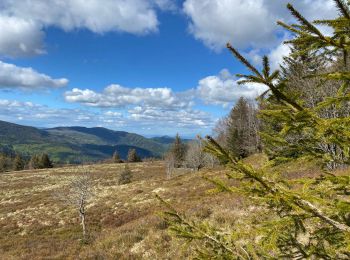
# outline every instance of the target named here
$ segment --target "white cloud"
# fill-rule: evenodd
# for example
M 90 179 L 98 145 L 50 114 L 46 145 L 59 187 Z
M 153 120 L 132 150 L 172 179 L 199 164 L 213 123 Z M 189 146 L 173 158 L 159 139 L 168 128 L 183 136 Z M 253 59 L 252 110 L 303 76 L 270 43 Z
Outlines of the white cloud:
M 251 47 L 256 48 L 273 47 L 276 43 L 276 34 L 278 27 L 275 22 L 280 19 L 288 22 L 292 21 L 291 16 L 286 8 L 286 4 L 290 2 L 308 18 L 313 19 L 322 17 L 333 18 L 336 14 L 336 9 L 332 0 L 316 0 L 312 1 L 308 0 L 282 0 L 278 1 L 264 0 L 186 0 L 183 5 L 183 9 L 185 13 L 190 19 L 189 29 L 196 39 L 203 41 L 205 45 L 215 50 L 219 50 L 223 48 L 227 42 L 231 42 L 234 46 L 245 49 Z
M 211 115 L 203 111 L 188 109 L 180 109 L 176 112 L 163 110 L 146 106 L 136 106 L 123 113 L 119 111 L 111 110 L 106 111 L 102 110 L 98 111 L 94 110 L 83 109 L 51 108 L 47 106 L 31 103 L 33 102 L 24 102 L 0 99 L 0 120 L 2 120 L 27 125 L 47 127 L 66 126 L 83 126 L 92 127 L 99 126 L 117 130 L 121 130 L 153 135 L 162 135 L 166 134 L 173 135 L 177 132 L 192 135 L 202 132 L 209 133 L 215 122 Z
M 178 127 L 193 128 L 201 128 L 199 127 L 209 128 L 213 127 L 214 120 L 212 118 L 208 113 L 202 111 L 190 109 L 180 109 L 176 111 L 169 111 L 151 107 L 147 106 L 138 106 L 128 111 L 131 118 L 138 122 L 142 122 L 150 126 L 159 125 L 180 128 Z
M 274 49 L 272 49 L 268 56 L 269 57 L 271 70 L 274 70 L 279 69 L 280 66 L 283 62 L 283 57 L 287 56 L 291 53 L 290 46 L 282 43 Z
M 131 105 L 145 105 L 155 107 L 165 108 L 169 110 L 179 108 L 185 108 L 191 106 L 191 97 L 181 97 L 176 93 L 175 93 L 169 88 L 128 88 L 115 84 L 107 86 L 100 94 L 94 91 L 89 89 L 82 90 L 82 89 L 75 88 L 70 91 L 65 92 L 64 96 L 66 101 L 74 103 L 80 103 L 84 105 L 95 107 L 127 107 Z
M 209 129 L 213 127 L 214 121 L 211 115 L 203 111 L 193 109 L 194 103 L 194 96 L 197 91 L 193 89 L 183 92 L 174 92 L 169 88 L 128 88 L 114 84 L 107 87 L 101 92 L 96 92 L 89 89 L 84 90 L 75 88 L 70 91 L 64 92 L 65 100 L 69 102 L 79 103 L 88 107 L 111 108 L 126 109 L 124 118 L 129 126 L 137 126 L 143 129 L 152 129 L 152 131 L 178 131 L 175 129 L 192 129 L 194 132 L 197 129 Z M 121 117 L 123 113 L 107 110 L 103 115 L 110 116 L 115 115 Z
M 87 110 L 62 108 L 58 109 L 30 102 L 24 102 L 12 100 L 0 99 L 0 120 L 15 122 L 30 125 L 37 125 L 46 127 L 63 126 L 82 125 L 93 126 L 100 125 L 109 126 L 114 128 L 124 125 L 124 121 L 122 116 L 118 114 L 104 114 Z
M 161 9 L 162 10 L 169 10 L 173 11 L 177 9 L 176 0 L 153 0 L 155 5 Z
M 13 57 L 31 55 L 43 53 L 43 47 L 44 29 L 50 26 L 58 27 L 66 31 L 78 29 L 87 29 L 95 33 L 116 32 L 124 32 L 134 34 L 145 34 L 157 31 L 159 22 L 157 18 L 156 9 L 168 10 L 175 7 L 174 1 L 168 0 L 77 0 L 52 0 L 48 1 L 36 0 L 1 0 L 0 5 L 0 54 Z
M 41 27 L 35 22 L 31 20 L 27 20 L 16 17 L 11 17 L 0 15 L 0 53 L 13 57 L 22 56 L 28 56 L 40 54 L 44 53 L 43 42 L 44 34 L 41 30 Z
M 25 89 L 42 88 L 57 88 L 66 86 L 68 84 L 68 80 L 64 78 L 58 79 L 54 79 L 47 75 L 38 72 L 31 68 L 27 68 L 19 67 L 18 66 L 0 61 L 0 88 L 21 88 Z
M 206 104 L 221 105 L 224 107 L 226 107 L 237 101 L 240 97 L 244 97 L 248 99 L 253 99 L 268 89 L 264 85 L 258 84 L 238 85 L 237 83 L 238 79 L 234 76 L 230 74 L 228 70 L 222 70 L 219 75 L 213 76 L 209 76 L 200 80 L 198 84 L 197 91 L 198 95 Z

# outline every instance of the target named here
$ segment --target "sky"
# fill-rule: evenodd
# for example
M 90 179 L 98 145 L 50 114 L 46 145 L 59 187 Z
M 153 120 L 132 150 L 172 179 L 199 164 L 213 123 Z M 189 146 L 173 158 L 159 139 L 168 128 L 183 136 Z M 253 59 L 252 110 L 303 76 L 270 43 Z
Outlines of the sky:
M 132 132 L 148 136 L 174 135 L 178 133 L 186 137 L 192 137 L 197 134 L 210 134 L 218 119 L 226 115 L 241 95 L 252 100 L 266 89 L 261 85 L 238 86 L 236 73 L 246 73 L 245 68 L 235 60 L 225 48 L 227 42 L 238 48 L 252 63 L 259 67 L 262 55 L 268 55 L 273 68 L 278 68 L 283 56 L 289 54 L 289 47 L 282 43 L 291 36 L 276 25 L 276 21 L 294 22 L 285 7 L 289 1 L 308 19 L 331 18 L 338 14 L 332 0 L 126 0 L 0 0 L 0 120 L 38 127 L 72 126 L 101 127 Z

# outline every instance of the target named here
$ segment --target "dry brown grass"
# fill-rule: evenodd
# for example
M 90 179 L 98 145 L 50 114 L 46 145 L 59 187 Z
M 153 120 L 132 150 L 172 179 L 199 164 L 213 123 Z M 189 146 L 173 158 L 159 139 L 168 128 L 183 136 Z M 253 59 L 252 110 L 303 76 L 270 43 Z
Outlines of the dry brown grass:
M 175 240 L 169 235 L 164 222 L 157 214 L 165 209 L 155 197 L 155 193 L 170 201 L 180 210 L 201 219 L 210 217 L 213 212 L 209 205 L 234 207 L 229 200 L 222 201 L 218 196 L 209 196 L 207 190 L 213 187 L 200 177 L 204 172 L 182 174 L 172 177 L 169 181 L 166 177 L 165 168 L 162 162 L 144 162 L 130 165 L 133 175 L 132 183 L 125 185 L 118 185 L 118 177 L 123 169 L 124 164 L 105 164 L 85 166 L 92 175 L 95 198 L 88 204 L 87 221 L 90 237 L 88 244 L 81 243 L 81 229 L 76 208 L 67 206 L 59 200 L 57 194 L 65 192 L 70 182 L 78 172 L 85 170 L 80 167 L 72 167 L 42 170 L 15 172 L 0 175 L 0 254 L 2 259 L 173 259 L 186 257 L 186 250 L 177 250 L 182 246 L 180 241 Z M 219 170 L 215 174 L 223 174 Z
M 129 164 L 134 176 L 131 184 L 118 185 L 118 176 L 124 168 L 124 164 L 103 164 L 86 166 L 93 178 L 95 199 L 89 203 L 87 213 L 87 226 L 91 237 L 87 244 L 81 243 L 81 228 L 79 224 L 79 215 L 73 207 L 68 207 L 58 199 L 57 193 L 65 191 L 77 172 L 82 171 L 82 167 L 72 167 L 43 170 L 16 172 L 0 175 L 0 259 L 182 259 L 191 256 L 191 248 L 187 248 L 183 241 L 176 239 L 169 235 L 166 224 L 157 214 L 165 210 L 154 194 L 158 194 L 163 198 L 170 201 L 178 210 L 195 219 L 206 220 L 228 228 L 250 211 L 244 199 L 226 194 L 211 195 L 208 191 L 214 187 L 200 177 L 204 174 L 223 177 L 225 173 L 224 169 L 208 170 L 203 170 L 198 173 L 190 173 L 174 176 L 168 180 L 165 173 L 165 168 L 162 162 L 147 162 L 141 163 Z M 301 164 L 279 169 L 292 177 L 304 174 L 311 175 L 319 173 L 314 165 Z M 250 159 L 257 167 L 261 165 L 265 158 L 257 156 Z

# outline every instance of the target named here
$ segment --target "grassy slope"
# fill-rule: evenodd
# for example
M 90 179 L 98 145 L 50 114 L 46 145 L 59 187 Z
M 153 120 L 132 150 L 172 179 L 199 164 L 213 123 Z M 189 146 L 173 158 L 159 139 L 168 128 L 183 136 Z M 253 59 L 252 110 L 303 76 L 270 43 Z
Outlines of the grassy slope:
M 162 162 L 131 164 L 134 175 L 133 183 L 121 186 L 117 185 L 118 177 L 124 166 L 120 164 L 107 164 L 87 166 L 93 175 L 95 199 L 89 204 L 87 219 L 88 226 L 92 235 L 90 244 L 84 245 L 79 242 L 81 232 L 77 212 L 74 208 L 66 206 L 60 202 L 55 194 L 65 190 L 69 181 L 80 168 L 64 168 L 47 170 L 18 172 L 0 175 L 0 254 L 6 259 L 35 259 L 39 258 L 62 259 L 128 259 L 183 259 L 191 254 L 191 250 L 169 235 L 165 224 L 157 214 L 165 209 L 155 198 L 156 193 L 168 200 L 180 211 L 185 213 L 195 219 L 205 219 L 210 222 L 214 222 L 223 227 L 228 227 L 253 210 L 246 206 L 246 201 L 242 198 L 226 194 L 210 195 L 208 191 L 214 187 L 201 178 L 201 174 L 224 176 L 224 170 L 204 170 L 199 173 L 191 173 L 174 176 L 169 180 L 165 177 L 164 166 Z M 279 168 L 288 177 L 314 176 L 320 172 L 314 163 L 297 162 Z M 264 160 L 260 155 L 247 159 L 257 166 Z

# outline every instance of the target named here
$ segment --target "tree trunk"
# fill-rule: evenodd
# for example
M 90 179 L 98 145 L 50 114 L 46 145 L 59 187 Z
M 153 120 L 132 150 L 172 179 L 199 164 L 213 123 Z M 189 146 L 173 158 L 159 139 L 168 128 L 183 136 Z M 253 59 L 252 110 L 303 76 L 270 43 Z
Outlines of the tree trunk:
M 83 238 L 85 241 L 86 236 L 86 232 L 85 217 L 85 213 L 81 212 L 80 211 L 81 223 L 83 231 Z

